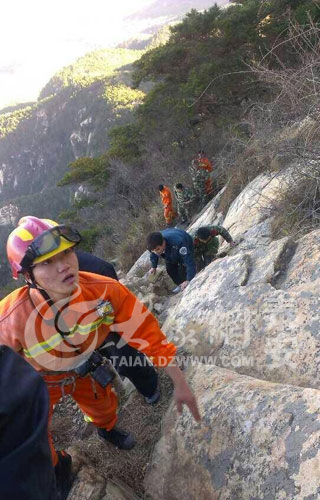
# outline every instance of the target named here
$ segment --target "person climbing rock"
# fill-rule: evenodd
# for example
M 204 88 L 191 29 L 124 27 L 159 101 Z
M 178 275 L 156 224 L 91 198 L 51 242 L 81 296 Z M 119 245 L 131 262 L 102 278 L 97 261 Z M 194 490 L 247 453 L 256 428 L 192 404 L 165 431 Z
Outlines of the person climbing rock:
M 168 186 L 161 184 L 160 183 L 159 188 L 159 192 L 162 204 L 163 204 L 164 208 L 164 216 L 166 224 L 169 226 L 172 224 L 174 219 L 176 215 L 173 207 L 173 203 L 171 191 Z
M 117 417 L 117 398 L 111 384 L 114 375 L 105 363 L 99 349 L 106 341 L 111 331 L 116 331 L 129 345 L 140 350 L 149 357 L 155 366 L 161 365 L 172 380 L 175 388 L 174 396 L 179 412 L 185 403 L 195 419 L 200 419 L 196 401 L 180 369 L 174 363 L 176 347 L 166 339 L 154 317 L 125 286 L 110 278 L 79 271 L 74 248 L 81 240 L 80 234 L 70 226 L 60 225 L 51 220 L 28 216 L 21 218 L 7 240 L 7 255 L 15 280 L 22 273 L 26 283 L 3 299 L 0 304 L 0 342 L 17 352 L 44 377 L 49 393 L 49 420 L 54 407 L 64 394 L 68 394 L 76 401 L 88 420 L 94 424 L 101 439 L 122 449 L 129 450 L 136 444 L 131 434 L 116 427 Z M 64 452 L 56 451 L 49 436 L 53 463 L 57 477 L 61 477 L 61 461 L 71 465 L 71 457 Z
M 175 284 L 180 286 L 182 291 L 186 287 L 196 274 L 196 270 L 194 258 L 193 243 L 192 237 L 185 231 L 175 228 L 169 228 L 159 232 L 153 232 L 148 235 L 147 240 L 147 247 L 150 252 L 151 273 L 155 273 L 160 257 L 164 259 L 167 272 Z
M 120 335 L 115 332 L 110 332 L 106 343 L 103 347 L 103 355 L 108 358 L 121 376 L 127 377 L 144 397 L 146 404 L 154 404 L 160 399 L 160 390 L 158 384 L 158 375 L 151 362 L 147 359 L 145 355 L 121 340 Z M 76 249 L 75 252 L 78 260 L 79 270 L 97 274 L 118 280 L 117 274 L 112 264 L 98 257 L 84 251 Z
M 182 223 L 187 223 L 190 219 L 190 206 L 194 199 L 193 193 L 191 189 L 183 186 L 180 182 L 174 185 L 174 195 L 177 201 L 177 210 L 180 217 Z
M 233 240 L 229 232 L 223 227 L 219 225 L 213 225 L 211 226 L 203 226 L 197 229 L 196 234 L 194 240 L 194 250 L 197 272 L 201 270 L 205 267 L 216 258 L 218 252 L 219 246 L 219 239 L 216 237 L 219 235 L 223 237 L 233 248 L 236 244 Z
M 210 195 L 212 195 L 213 189 L 211 176 L 212 170 L 213 172 L 212 164 L 205 154 L 203 150 L 200 150 L 196 158 L 192 160 L 189 171 L 191 176 L 194 190 L 200 202 L 200 205 L 203 206 L 207 200 Z

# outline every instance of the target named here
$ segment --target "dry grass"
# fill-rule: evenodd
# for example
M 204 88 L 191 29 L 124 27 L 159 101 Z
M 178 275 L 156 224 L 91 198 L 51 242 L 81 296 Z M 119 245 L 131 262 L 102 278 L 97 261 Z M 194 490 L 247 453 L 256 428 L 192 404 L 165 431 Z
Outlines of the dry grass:
M 121 268 L 126 272 L 128 271 L 146 249 L 146 237 L 150 232 L 157 231 L 165 227 L 165 223 L 163 215 L 163 209 L 160 202 L 160 197 L 159 200 L 159 204 L 151 205 L 147 213 L 142 214 L 132 222 L 126 234 L 125 238 L 121 241 L 117 247 L 117 257 L 121 264 Z
M 256 102 L 251 101 L 243 117 L 248 125 L 248 134 L 241 134 L 241 127 L 235 127 L 228 140 L 226 149 L 221 159 L 227 187 L 223 195 L 220 208 L 225 215 L 233 200 L 252 179 L 260 173 L 292 168 L 293 172 L 290 188 L 279 194 L 279 198 L 269 209 L 275 217 L 273 225 L 273 235 L 277 238 L 284 235 L 300 235 L 319 226 L 319 193 L 320 177 L 319 158 L 320 154 L 319 141 L 319 128 L 320 109 L 319 105 L 320 87 L 320 28 L 310 20 L 309 25 L 302 27 L 291 22 L 287 40 L 281 41 L 281 45 L 286 44 L 295 56 L 294 64 L 288 59 L 281 60 L 276 46 L 260 61 L 251 67 L 253 76 L 259 80 L 266 90 L 267 100 Z
M 271 208 L 271 214 L 273 215 L 272 230 L 272 238 L 277 239 L 286 236 L 292 236 L 295 240 L 304 234 L 320 227 L 320 179 L 301 178 L 287 190 L 280 195 L 278 201 L 274 202 Z
M 250 182 L 261 173 L 269 170 L 270 163 L 270 159 L 267 151 L 262 148 L 258 141 L 248 143 L 243 152 L 239 153 L 234 164 L 225 167 L 226 184 L 226 188 L 221 198 L 219 209 L 225 216 L 233 201 Z

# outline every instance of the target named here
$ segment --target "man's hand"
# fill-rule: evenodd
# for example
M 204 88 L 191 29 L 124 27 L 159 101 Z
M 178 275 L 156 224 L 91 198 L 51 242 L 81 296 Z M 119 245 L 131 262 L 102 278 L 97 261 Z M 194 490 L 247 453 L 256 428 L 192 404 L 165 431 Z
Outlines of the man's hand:
M 201 418 L 198 408 L 196 399 L 189 386 L 186 380 L 184 375 L 178 366 L 173 366 L 169 365 L 164 369 L 169 376 L 172 380 L 174 385 L 174 398 L 177 408 L 179 414 L 183 413 L 182 412 L 183 404 L 187 405 L 194 419 L 198 422 L 202 419 Z
M 156 273 L 156 268 L 152 268 L 149 270 L 149 274 L 151 275 Z
M 231 241 L 230 243 L 230 247 L 233 248 L 238 244 L 234 241 Z
M 184 282 L 180 284 L 181 290 L 183 290 L 188 286 L 189 282 L 190 281 L 184 281 Z

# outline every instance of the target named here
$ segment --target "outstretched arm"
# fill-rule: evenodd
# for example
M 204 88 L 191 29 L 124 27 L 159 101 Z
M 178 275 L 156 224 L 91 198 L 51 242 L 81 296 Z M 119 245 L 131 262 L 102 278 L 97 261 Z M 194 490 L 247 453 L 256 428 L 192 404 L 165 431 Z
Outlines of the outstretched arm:
M 151 252 L 150 253 L 150 260 L 152 268 L 156 269 L 158 264 L 159 258 L 155 253 Z
M 188 384 L 183 373 L 178 366 L 168 365 L 164 369 L 173 382 L 174 386 L 174 397 L 178 412 L 181 415 L 183 404 L 187 405 L 192 415 L 197 422 L 201 421 L 201 417 L 198 408 L 197 401 Z
M 218 225 L 213 228 L 216 229 L 217 233 L 223 237 L 229 244 L 233 243 L 233 241 L 232 237 L 228 231 L 222 226 Z

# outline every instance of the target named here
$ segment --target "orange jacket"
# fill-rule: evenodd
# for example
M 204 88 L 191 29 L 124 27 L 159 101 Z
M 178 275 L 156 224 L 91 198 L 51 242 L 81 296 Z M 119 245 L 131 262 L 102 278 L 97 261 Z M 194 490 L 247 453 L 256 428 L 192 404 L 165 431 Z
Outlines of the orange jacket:
M 162 203 L 165 207 L 171 205 L 172 205 L 172 195 L 170 189 L 166 186 L 165 185 L 162 191 L 160 191 L 160 195 Z
M 60 303 L 60 315 L 54 307 L 49 307 L 38 290 L 25 286 L 13 292 L 0 302 L 0 344 L 5 344 L 20 353 L 37 371 L 56 372 L 65 372 L 71 370 L 86 360 L 95 349 L 103 344 L 110 331 L 116 331 L 133 347 L 142 351 L 151 359 L 154 364 L 164 366 L 171 362 L 176 352 L 175 344 L 169 343 L 159 327 L 157 320 L 137 298 L 124 286 L 116 280 L 84 272 L 79 272 L 79 285 L 76 290 L 65 304 L 65 310 Z M 58 331 L 55 325 L 63 332 L 70 333 L 64 337 Z
M 213 170 L 212 164 L 210 161 L 207 157 L 203 157 L 200 159 L 198 159 L 198 168 L 201 169 L 205 170 L 208 172 L 214 171 Z

